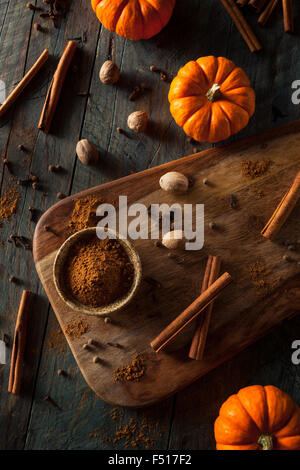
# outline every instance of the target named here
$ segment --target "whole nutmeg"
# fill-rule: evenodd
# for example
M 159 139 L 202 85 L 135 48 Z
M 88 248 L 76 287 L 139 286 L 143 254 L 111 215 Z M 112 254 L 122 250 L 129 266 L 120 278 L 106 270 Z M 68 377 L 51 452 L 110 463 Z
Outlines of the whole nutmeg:
M 162 245 L 169 249 L 174 250 L 179 249 L 183 249 L 185 245 L 186 241 L 184 234 L 182 230 L 175 230 L 173 231 L 167 232 L 163 237 L 162 241 Z
M 113 61 L 107 60 L 109 61 L 104 62 L 100 70 L 99 75 L 100 81 L 105 84 L 115 84 L 119 79 L 120 75 L 120 71 L 119 69 Z
M 184 175 L 178 172 L 174 171 L 165 174 L 160 178 L 159 182 L 161 189 L 168 192 L 179 193 L 184 193 L 188 190 L 189 184 L 189 182 L 188 178 Z
M 128 127 L 133 131 L 137 133 L 141 133 L 146 131 L 148 120 L 148 116 L 146 112 L 142 111 L 136 111 L 134 112 L 128 116 L 127 123 Z
M 99 158 L 99 153 L 95 146 L 92 144 L 86 139 L 82 139 L 77 143 L 76 148 L 76 153 L 79 159 L 82 163 L 83 164 L 87 166 L 91 165 L 95 165 L 98 162 Z

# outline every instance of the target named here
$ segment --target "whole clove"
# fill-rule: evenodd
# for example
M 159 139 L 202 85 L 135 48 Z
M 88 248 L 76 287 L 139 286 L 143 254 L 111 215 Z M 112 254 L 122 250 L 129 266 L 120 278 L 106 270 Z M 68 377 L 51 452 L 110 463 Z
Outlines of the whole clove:
M 55 235 L 56 237 L 57 235 L 57 234 L 54 229 L 49 226 L 50 225 L 45 225 L 44 228 L 45 231 L 48 232 L 49 232 Z
M 191 175 L 189 175 L 188 178 L 189 186 L 187 187 L 192 188 L 194 186 L 195 182 L 195 180 L 193 176 Z
M 15 283 L 17 280 L 18 279 L 14 276 L 9 276 L 8 280 L 9 280 L 10 283 Z
M 160 78 L 161 80 L 166 82 L 170 82 L 170 78 L 168 76 L 165 72 L 161 71 L 160 74 Z
M 157 289 L 161 289 L 162 287 L 161 283 L 153 278 L 152 277 L 146 276 L 145 278 L 144 276 L 144 281 L 148 284 L 153 288 Z
M 11 234 L 8 241 L 12 243 L 14 243 L 15 247 L 21 247 L 25 249 L 26 250 L 31 250 L 31 244 L 29 240 L 25 237 Z
M 41 13 L 40 16 L 42 18 L 48 18 L 52 20 L 53 21 L 53 25 L 56 29 L 58 26 L 58 22 L 59 18 L 64 18 L 66 15 L 69 9 L 70 2 L 69 2 L 65 0 L 43 0 L 43 4 L 44 3 L 49 6 L 49 10 L 45 13 Z
M 31 173 L 30 176 L 30 180 L 33 182 L 37 182 L 38 181 L 38 177 L 35 175 Z
M 141 89 L 139 85 L 137 85 L 129 96 L 129 101 L 134 101 L 139 97 L 141 93 Z
M 107 346 L 108 345 L 112 347 L 121 348 L 121 345 L 119 343 L 111 342 L 107 342 Z
M 58 409 L 60 409 L 60 408 L 56 403 L 50 396 L 46 396 L 44 399 L 44 401 L 45 401 L 52 406 Z
M 23 151 L 24 151 L 25 153 L 26 149 L 23 144 L 19 144 L 18 146 L 18 150 Z
M 32 184 L 32 188 L 33 190 L 37 190 L 39 187 L 37 182 L 33 182 Z
M 17 180 L 17 184 L 21 186 L 24 186 L 29 184 L 33 181 L 29 178 L 25 179 L 21 179 Z
M 28 209 L 30 213 L 30 219 L 31 221 L 34 220 L 34 217 L 36 213 L 36 209 L 34 207 L 30 206 L 29 205 Z
M 7 158 L 4 158 L 3 161 L 4 166 L 5 166 L 10 174 L 12 174 L 11 166 L 10 163 Z
M 238 202 L 236 196 L 233 194 L 232 193 L 229 197 L 229 203 L 231 208 L 236 209 L 238 205 Z
M 147 84 L 145 83 L 141 83 L 140 85 L 136 85 L 134 89 L 130 95 L 129 94 L 129 99 L 130 101 L 134 101 L 138 99 L 145 91 L 149 90 L 149 88 Z
M 50 164 L 48 167 L 48 171 L 51 172 L 58 172 L 62 170 L 62 166 L 59 164 L 55 164 L 57 165 Z
M 161 71 L 159 68 L 154 65 L 151 65 L 150 67 L 150 71 L 156 73 L 160 73 Z
M 33 26 L 36 31 L 41 32 L 47 32 L 47 29 L 42 26 L 38 23 L 34 23 L 34 25 Z
M 26 3 L 26 8 L 36 11 L 42 11 L 42 7 L 35 5 L 29 2 Z
M 67 196 L 61 192 L 58 192 L 56 197 L 58 198 L 56 199 L 63 199 Z

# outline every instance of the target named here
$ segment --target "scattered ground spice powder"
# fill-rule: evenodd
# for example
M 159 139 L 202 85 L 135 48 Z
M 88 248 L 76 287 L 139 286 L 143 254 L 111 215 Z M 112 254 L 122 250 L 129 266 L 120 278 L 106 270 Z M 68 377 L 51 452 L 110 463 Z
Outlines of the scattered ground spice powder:
M 51 331 L 51 332 L 47 341 L 48 346 L 59 354 L 66 351 L 66 344 L 64 336 L 62 331 L 59 327 L 58 329 Z
M 255 188 L 251 188 L 251 186 L 249 189 L 251 193 L 255 196 L 256 199 L 262 199 L 265 195 L 263 190 Z
M 254 178 L 261 176 L 265 173 L 266 173 L 270 166 L 272 162 L 269 158 L 268 160 L 254 160 L 256 161 L 246 160 L 241 162 L 242 172 L 243 175 L 247 177 Z
M 5 220 L 9 219 L 15 212 L 16 210 L 20 195 L 18 191 L 13 187 L 10 187 L 4 194 L 0 199 L 0 224 Z
M 109 304 L 123 297 L 129 290 L 132 284 L 134 271 L 133 266 L 129 259 L 127 254 L 122 246 L 118 241 L 109 239 L 100 240 L 94 234 L 86 237 L 77 242 L 71 247 L 62 272 L 63 274 L 62 283 L 65 287 L 65 291 L 70 294 L 79 302 L 90 307 L 98 307 Z
M 140 354 L 136 354 L 131 363 L 125 366 L 120 367 L 114 370 L 114 382 L 121 381 L 138 381 L 144 376 L 146 369 L 146 365 L 145 358 Z
M 81 318 L 79 319 L 73 320 L 68 322 L 64 330 L 66 334 L 72 337 L 77 338 L 78 338 L 88 331 L 89 327 L 88 323 L 83 319 Z
M 157 445 L 157 441 L 163 437 L 163 431 L 161 430 L 159 421 L 155 421 L 151 418 L 148 418 L 144 413 L 139 420 L 132 417 L 126 422 L 125 421 L 124 411 L 119 408 L 113 408 L 110 413 L 111 418 L 116 424 L 115 430 L 113 435 L 108 434 L 102 429 L 100 434 L 98 429 L 91 433 L 90 432 L 90 437 L 97 437 L 102 434 L 102 443 L 106 443 L 112 446 L 112 445 L 121 444 L 123 449 L 134 449 L 136 448 L 149 450 L 153 448 Z
M 254 286 L 256 293 L 259 297 L 264 297 L 274 290 L 274 289 L 279 283 L 282 278 L 278 277 L 272 282 L 266 279 L 268 275 L 272 274 L 272 270 L 266 268 L 265 263 L 261 260 L 257 260 L 249 266 L 249 270 L 252 284 Z
M 97 225 L 96 209 L 103 201 L 102 199 L 96 196 L 90 195 L 84 198 L 74 200 L 74 206 L 68 226 L 68 233 L 69 235 L 85 228 L 91 227 Z

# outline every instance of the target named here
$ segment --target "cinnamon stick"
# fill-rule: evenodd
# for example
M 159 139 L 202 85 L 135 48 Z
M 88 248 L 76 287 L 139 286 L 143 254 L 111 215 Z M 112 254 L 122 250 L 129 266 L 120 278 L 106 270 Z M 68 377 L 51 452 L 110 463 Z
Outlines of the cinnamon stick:
M 213 301 L 208 306 L 202 313 L 202 315 L 198 317 L 196 329 L 193 337 L 189 353 L 189 356 L 191 359 L 200 360 L 203 358 L 206 341 L 210 322 L 211 315 L 213 307 Z M 221 266 L 221 256 L 209 256 L 207 262 L 201 290 L 202 293 L 210 286 L 215 282 L 219 275 L 220 270 Z
M 269 0 L 269 2 L 264 10 L 261 14 L 258 19 L 258 23 L 262 26 L 265 26 L 271 15 L 275 9 L 279 1 L 280 0 Z
M 266 225 L 261 232 L 264 237 L 270 240 L 272 240 L 276 237 L 284 223 L 285 223 L 296 204 L 300 196 L 300 171 L 299 171 L 290 189 L 284 196 L 277 207 L 275 211 Z
M 257 12 L 260 12 L 266 4 L 267 0 L 250 0 L 249 3 Z
M 74 41 L 69 41 L 59 62 L 49 87 L 40 119 L 38 126 L 38 128 L 42 130 L 46 133 L 50 132 L 51 125 L 59 99 L 65 78 L 70 65 L 77 47 L 77 43 Z
M 12 353 L 11 364 L 8 388 L 8 392 L 19 395 L 20 394 L 23 363 L 25 348 L 27 331 L 28 315 L 29 308 L 31 295 L 31 291 L 27 290 L 24 290 L 22 296 L 19 308 L 15 330 Z
M 292 0 L 282 0 L 283 15 L 284 25 L 284 31 L 286 32 L 293 33 L 294 31 L 293 11 L 293 9 Z
M 226 287 L 231 283 L 232 279 L 230 275 L 226 272 L 221 276 L 197 298 L 196 298 L 192 304 L 188 307 L 174 320 L 150 343 L 155 352 L 161 351 L 168 344 L 193 320 L 218 296 L 219 296 L 224 289 Z
M 4 103 L 0 107 L 0 118 L 5 114 L 12 105 L 17 99 L 26 87 L 32 80 L 46 62 L 48 58 L 48 50 L 45 49 L 38 59 L 28 72 L 24 76 L 19 83 L 6 99 Z
M 234 2 L 233 0 L 221 0 L 221 1 L 231 18 L 238 30 L 247 44 L 251 52 L 255 52 L 261 50 L 262 47 L 243 15 L 238 6 Z

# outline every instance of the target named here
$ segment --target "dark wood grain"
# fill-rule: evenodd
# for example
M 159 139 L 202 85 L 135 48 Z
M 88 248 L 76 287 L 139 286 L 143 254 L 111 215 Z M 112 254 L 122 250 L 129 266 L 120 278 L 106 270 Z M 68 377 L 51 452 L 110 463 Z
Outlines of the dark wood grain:
M 32 28 L 33 21 L 38 21 L 38 15 L 24 8 L 25 0 L 10 0 L 0 2 L 0 79 L 5 80 L 9 92 L 32 64 L 44 47 L 48 47 L 53 59 L 47 70 L 36 81 L 0 124 L 0 154 L 6 154 L 14 163 L 14 172 L 22 177 L 30 165 L 41 176 L 44 190 L 37 194 L 25 189 L 15 217 L 1 228 L 1 241 L 5 243 L 10 232 L 17 232 L 32 237 L 34 224 L 29 224 L 27 205 L 36 205 L 42 212 L 53 204 L 57 191 L 73 194 L 106 181 L 190 154 L 192 147 L 171 118 L 166 100 L 168 85 L 161 82 L 156 74 L 150 74 L 147 67 L 154 63 L 174 75 L 180 66 L 192 58 L 212 54 L 228 57 L 245 69 L 257 94 L 256 113 L 247 127 L 235 139 L 299 118 L 299 107 L 291 102 L 291 83 L 300 77 L 299 53 L 300 49 L 299 26 L 295 20 L 296 35 L 284 35 L 280 8 L 274 13 L 267 28 L 258 28 L 256 15 L 250 10 L 244 13 L 263 45 L 263 51 L 256 55 L 250 54 L 218 0 L 177 0 L 175 11 L 170 23 L 156 38 L 136 43 L 124 40 L 102 29 L 90 10 L 89 2 L 77 1 L 58 30 L 51 28 L 48 34 L 38 35 Z M 22 286 L 27 286 L 38 294 L 32 325 L 31 343 L 33 348 L 28 349 L 25 388 L 29 393 L 17 401 L 6 395 L 8 375 L 6 366 L 0 370 L 1 418 L 0 448 L 73 448 L 107 448 L 99 439 L 87 436 L 91 428 L 83 418 L 86 410 L 95 409 L 94 423 L 113 432 L 114 428 L 106 412 L 100 415 L 103 403 L 87 389 L 73 361 L 71 352 L 66 348 L 60 359 L 55 350 L 46 346 L 57 326 L 52 320 L 52 312 L 45 331 L 48 316 L 49 304 L 39 284 L 29 252 L 16 251 L 8 244 L 1 248 L 1 294 L 0 331 L 12 335 Z M 296 392 L 299 379 L 298 367 L 290 365 L 290 342 L 299 336 L 299 324 L 294 320 L 285 324 L 287 334 L 281 337 L 282 329 L 246 351 L 193 386 L 195 400 L 200 393 L 199 414 L 195 413 L 195 404 L 187 390 L 178 394 L 174 424 L 171 428 L 171 448 L 213 448 L 213 417 L 222 401 L 244 384 L 269 381 L 289 392 L 300 402 Z M 85 64 L 72 82 L 72 88 L 64 90 L 55 134 L 46 139 L 36 135 L 35 129 L 50 78 L 67 39 L 82 36 L 83 31 L 88 31 L 88 44 L 80 44 Z M 148 109 L 151 117 L 150 135 L 127 139 L 116 134 L 112 125 L 126 126 L 127 115 L 134 109 Z M 98 169 L 89 170 L 76 161 L 74 150 L 78 136 L 87 137 L 99 147 L 103 157 Z M 120 87 L 102 88 L 97 80 L 99 67 L 112 53 L 121 68 L 122 76 Z M 45 407 L 43 396 L 50 393 L 59 401 L 60 394 L 64 394 L 66 404 L 76 395 L 78 408 L 67 407 L 59 414 L 55 408 Z M 134 103 L 128 101 L 129 93 L 143 79 L 152 87 L 153 91 Z M 62 362 L 77 373 L 68 382 L 59 382 L 54 371 Z M 173 400 L 169 400 L 168 405 L 159 407 L 156 414 L 167 427 L 170 420 Z M 67 172 L 55 176 L 46 172 L 47 165 L 57 161 L 67 168 Z M 26 162 L 28 157 L 20 154 L 16 149 L 21 140 L 30 145 L 29 166 Z M 73 92 L 77 87 L 81 90 L 89 86 L 90 98 L 75 97 Z M 20 286 L 7 283 L 8 274 L 15 274 L 22 282 Z M 3 183 L 2 194 L 7 185 L 9 176 L 1 169 Z M 156 447 L 166 449 L 169 440 L 166 436 Z M 295 19 L 300 17 L 300 5 L 294 1 Z M 212 411 L 205 415 L 201 403 L 207 404 Z M 81 440 L 74 445 L 74 427 Z M 196 420 L 184 419 L 186 413 L 194 416 Z M 60 431 L 56 434 L 53 429 L 58 422 Z M 204 144 L 197 146 L 198 150 L 210 147 Z M 120 448 L 120 444 L 111 444 L 110 448 Z M 211 399 L 210 389 L 216 389 Z M 89 59 L 85 58 L 87 48 Z

